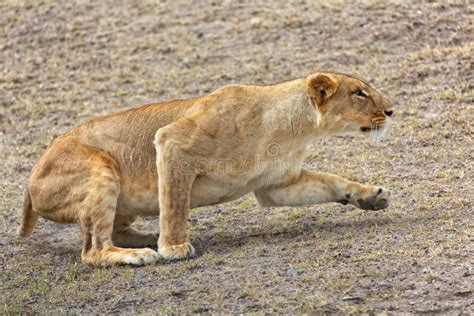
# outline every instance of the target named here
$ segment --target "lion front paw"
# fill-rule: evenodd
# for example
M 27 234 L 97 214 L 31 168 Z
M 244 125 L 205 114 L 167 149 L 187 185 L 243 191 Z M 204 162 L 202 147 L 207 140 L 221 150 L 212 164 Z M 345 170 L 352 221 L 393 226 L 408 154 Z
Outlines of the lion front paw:
M 368 195 L 366 196 L 362 196 L 354 198 L 355 205 L 362 209 L 369 210 L 378 210 L 387 208 L 389 206 L 391 193 L 390 191 L 380 187 L 370 187 L 370 191 L 363 195 Z
M 165 259 L 172 260 L 184 259 L 185 258 L 191 257 L 195 254 L 195 250 L 193 246 L 189 242 L 185 242 L 185 243 L 173 245 L 159 245 L 158 253 Z

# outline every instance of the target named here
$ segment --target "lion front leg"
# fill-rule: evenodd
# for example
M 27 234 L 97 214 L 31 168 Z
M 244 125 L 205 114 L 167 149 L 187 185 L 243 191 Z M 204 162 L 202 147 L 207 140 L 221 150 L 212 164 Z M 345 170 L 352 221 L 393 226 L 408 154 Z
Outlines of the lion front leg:
M 296 180 L 285 186 L 268 189 L 262 189 L 255 192 L 255 196 L 260 204 L 265 207 L 274 206 L 300 206 L 333 202 L 345 204 L 351 204 L 362 209 L 375 210 L 387 208 L 390 202 L 390 191 L 380 187 L 372 186 L 368 186 L 358 183 L 350 181 L 336 175 L 325 173 L 320 173 L 306 170 L 302 170 L 301 174 Z
M 166 259 L 182 259 L 194 255 L 195 251 L 189 240 L 189 235 L 187 229 L 187 222 L 190 205 L 190 193 L 196 174 L 193 169 L 193 159 L 186 154 L 180 147 L 180 143 L 175 134 L 166 127 L 167 131 L 161 130 L 156 134 L 155 139 L 157 158 L 158 183 L 160 212 L 160 232 L 158 240 L 158 251 L 161 256 Z

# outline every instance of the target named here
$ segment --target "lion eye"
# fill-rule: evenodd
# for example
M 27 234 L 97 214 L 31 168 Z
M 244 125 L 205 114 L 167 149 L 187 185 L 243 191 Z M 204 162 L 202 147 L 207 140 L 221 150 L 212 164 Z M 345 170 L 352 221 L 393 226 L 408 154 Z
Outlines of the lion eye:
M 364 91 L 359 89 L 359 91 L 358 89 L 355 93 L 356 96 L 364 98 L 368 97 L 368 96 Z

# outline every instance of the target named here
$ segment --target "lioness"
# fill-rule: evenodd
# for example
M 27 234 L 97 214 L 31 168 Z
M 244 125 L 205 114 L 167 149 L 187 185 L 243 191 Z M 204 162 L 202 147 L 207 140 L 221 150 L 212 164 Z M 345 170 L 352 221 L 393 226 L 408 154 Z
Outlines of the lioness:
M 382 188 L 352 182 L 335 175 L 302 169 L 306 146 L 316 138 L 337 133 L 353 131 L 367 132 L 384 127 L 392 113 L 391 104 L 369 85 L 361 80 L 345 74 L 320 71 L 307 77 L 268 86 L 240 85 L 225 86 L 208 95 L 189 99 L 145 105 L 95 119 L 79 126 L 55 139 L 33 168 L 25 196 L 22 220 L 18 233 L 22 238 L 30 235 L 39 216 L 60 223 L 80 223 L 83 238 L 82 261 L 96 265 L 127 264 L 140 265 L 155 262 L 160 256 L 166 259 L 179 259 L 191 256 L 196 252 L 190 242 L 186 225 L 190 208 L 227 202 L 253 191 L 260 206 L 298 206 L 330 202 L 349 203 L 363 209 L 375 210 L 389 207 L 390 192 Z M 159 235 L 135 230 L 131 226 L 137 216 L 160 215 Z M 158 253 L 145 246 L 154 245 L 158 239 Z

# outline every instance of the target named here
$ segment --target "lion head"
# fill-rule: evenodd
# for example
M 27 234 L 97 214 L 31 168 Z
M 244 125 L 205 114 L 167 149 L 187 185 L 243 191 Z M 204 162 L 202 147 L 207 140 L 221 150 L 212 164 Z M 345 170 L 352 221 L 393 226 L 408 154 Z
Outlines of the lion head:
M 342 132 L 354 131 L 369 132 L 371 131 L 376 132 L 385 130 L 388 125 L 393 114 L 392 105 L 378 92 L 367 83 L 357 78 L 348 75 L 337 73 L 322 72 L 310 75 L 306 79 L 306 83 L 307 93 L 311 102 L 315 107 L 319 116 L 319 120 L 333 131 Z

